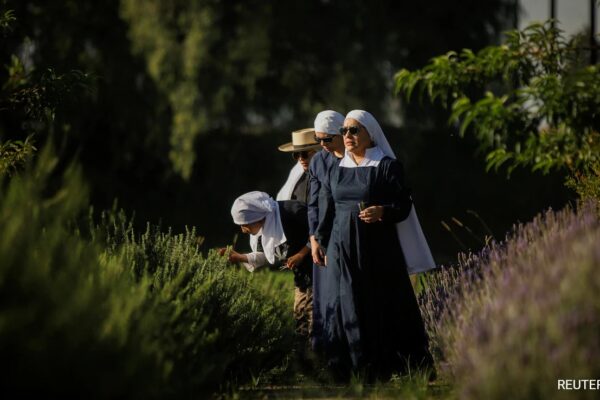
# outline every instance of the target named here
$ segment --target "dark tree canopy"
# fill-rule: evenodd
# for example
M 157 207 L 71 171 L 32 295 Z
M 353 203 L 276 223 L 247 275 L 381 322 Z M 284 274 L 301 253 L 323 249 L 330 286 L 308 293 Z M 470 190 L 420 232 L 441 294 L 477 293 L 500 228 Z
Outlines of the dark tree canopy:
M 290 130 L 311 126 L 315 113 L 328 107 L 344 113 L 357 107 L 371 111 L 384 125 L 399 154 L 406 155 L 415 194 L 434 202 L 423 207 L 437 210 L 423 219 L 439 228 L 440 215 L 449 204 L 454 209 L 466 207 L 460 186 L 453 196 L 438 196 L 433 188 L 431 172 L 448 170 L 444 163 L 465 156 L 469 159 L 453 165 L 453 175 L 466 176 L 480 164 L 470 161 L 474 146 L 462 143 L 459 153 L 443 139 L 448 115 L 436 108 L 401 104 L 393 95 L 393 74 L 401 68 L 418 69 L 435 56 L 457 48 L 480 49 L 499 40 L 502 31 L 511 27 L 515 1 L 505 0 L 415 1 L 315 0 L 302 1 L 132 0 L 65 0 L 61 1 L 9 0 L 3 4 L 14 11 L 13 30 L 4 33 L 0 46 L 1 65 L 10 65 L 12 55 L 18 56 L 27 74 L 52 70 L 59 77 L 77 70 L 94 79 L 90 91 L 62 104 L 47 122 L 23 124 L 23 117 L 5 109 L 0 109 L 0 141 L 23 140 L 32 133 L 35 146 L 40 149 L 48 133 L 53 133 L 62 159 L 79 159 L 91 188 L 92 202 L 99 209 L 110 207 L 114 200 L 140 217 L 140 222 L 161 220 L 170 226 L 197 225 L 209 244 L 232 239 L 228 208 L 237 195 L 249 190 L 264 190 L 274 195 L 290 169 L 292 160 L 276 150 L 278 145 L 288 141 Z M 0 83 L 7 80 L 8 70 L 0 69 Z M 396 126 L 401 117 L 404 129 L 391 129 Z M 540 210 L 532 206 L 523 213 Z M 481 173 L 473 179 L 487 179 Z
M 26 42 L 31 66 L 40 69 L 51 66 L 59 71 L 77 69 L 96 74 L 99 79 L 96 97 L 69 115 L 68 123 L 86 140 L 96 142 L 95 136 L 100 132 L 106 149 L 126 150 L 130 155 L 117 163 L 132 161 L 139 147 L 164 160 L 167 146 L 175 170 L 187 178 L 191 175 L 194 157 L 194 139 L 198 134 L 218 131 L 228 134 L 287 129 L 302 121 L 309 122 L 314 114 L 324 108 L 347 110 L 358 106 L 382 115 L 389 103 L 391 78 L 397 68 L 418 66 L 437 53 L 459 46 L 479 48 L 495 40 L 502 29 L 506 28 L 511 9 L 509 1 L 408 2 L 388 1 L 161 1 L 157 0 L 51 1 L 9 1 L 18 19 L 17 28 L 2 47 L 2 56 L 22 52 Z

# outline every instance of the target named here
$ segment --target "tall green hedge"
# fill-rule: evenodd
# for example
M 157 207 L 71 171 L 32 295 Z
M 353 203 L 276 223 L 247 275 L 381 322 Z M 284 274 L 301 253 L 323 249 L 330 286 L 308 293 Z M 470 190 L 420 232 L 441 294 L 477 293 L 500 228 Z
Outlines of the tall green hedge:
M 3 371 L 0 379 L 1 393 L 102 398 L 200 397 L 233 380 L 239 382 L 278 364 L 290 348 L 293 335 L 291 313 L 282 288 L 269 287 L 257 277 L 226 264 L 226 260 L 212 252 L 205 256 L 198 249 L 197 239 L 193 230 L 176 235 L 151 226 L 142 234 L 136 234 L 121 213 L 104 213 L 98 222 L 82 224 L 81 214 L 87 207 L 87 194 L 77 167 L 68 168 L 60 185 L 46 185 L 56 160 L 49 151 L 43 151 L 37 166 L 1 185 L 0 198 L 0 355 Z

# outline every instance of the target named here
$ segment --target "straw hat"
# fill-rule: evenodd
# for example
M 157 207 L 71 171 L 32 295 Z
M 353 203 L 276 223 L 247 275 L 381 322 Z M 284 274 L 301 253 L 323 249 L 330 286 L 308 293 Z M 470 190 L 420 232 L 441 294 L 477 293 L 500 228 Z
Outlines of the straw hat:
M 315 134 L 315 130 L 312 128 L 307 128 L 292 132 L 292 142 L 286 143 L 278 147 L 279 150 L 283 152 L 294 152 L 320 149 L 321 148 L 320 144 L 316 142 L 314 138 Z

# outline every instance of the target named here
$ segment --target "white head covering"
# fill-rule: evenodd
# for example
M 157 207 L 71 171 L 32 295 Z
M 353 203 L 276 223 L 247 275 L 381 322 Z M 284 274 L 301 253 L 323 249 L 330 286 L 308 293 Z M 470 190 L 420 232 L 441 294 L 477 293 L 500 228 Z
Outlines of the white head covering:
M 435 268 L 436 266 L 421 227 L 413 203 L 408 218 L 396 225 L 397 232 L 409 274 L 423 272 Z M 363 110 L 352 110 L 346 115 L 346 119 L 351 118 L 356 120 L 367 129 L 370 137 L 380 150 L 373 149 L 371 158 L 379 158 L 376 163 L 366 161 L 364 166 L 376 166 L 383 156 L 387 156 L 393 159 L 397 159 L 379 124 L 375 118 L 368 112 Z M 349 157 L 347 153 L 342 163 Z
M 318 113 L 315 119 L 314 124 L 314 128 L 315 132 L 321 132 L 326 133 L 330 135 L 340 135 L 339 128 L 343 126 L 344 120 L 344 116 L 338 112 L 331 110 L 325 110 Z
M 346 119 L 352 118 L 356 120 L 366 128 L 371 138 L 377 147 L 379 147 L 385 155 L 393 159 L 397 159 L 379 124 L 372 114 L 363 110 L 352 110 L 346 115 Z
M 263 251 L 269 263 L 273 264 L 275 260 L 275 248 L 287 240 L 282 227 L 278 203 L 274 200 L 266 193 L 258 191 L 254 191 L 245 194 L 239 197 L 234 201 L 231 212 L 234 223 L 238 225 L 247 224 L 259 221 L 264 218 L 265 222 L 261 230 Z M 255 241 L 252 250 L 256 252 L 257 241 Z
M 359 165 L 356 164 L 353 157 L 352 158 L 346 149 L 345 155 L 340 163 L 340 167 L 350 168 L 363 167 L 377 167 L 382 159 L 387 156 L 393 159 L 397 159 L 380 126 L 374 117 L 369 112 L 362 110 L 353 110 L 346 115 L 346 119 L 351 118 L 356 120 L 365 127 L 371 139 L 375 145 L 374 147 L 366 149 L 365 156 Z

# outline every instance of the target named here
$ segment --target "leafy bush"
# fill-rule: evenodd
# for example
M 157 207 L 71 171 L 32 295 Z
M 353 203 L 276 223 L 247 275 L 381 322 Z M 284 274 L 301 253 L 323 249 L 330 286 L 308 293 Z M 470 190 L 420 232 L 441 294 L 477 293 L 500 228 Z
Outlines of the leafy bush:
M 103 254 L 107 259 L 116 258 L 125 263 L 136 281 L 145 280 L 149 285 L 150 312 L 159 312 L 162 316 L 157 330 L 151 333 L 151 339 L 160 350 L 160 357 L 168 360 L 171 365 L 169 384 L 178 390 L 173 393 L 184 393 L 191 388 L 200 388 L 224 381 L 228 378 L 248 377 L 277 364 L 290 349 L 293 336 L 291 308 L 285 300 L 284 288 L 265 286 L 259 277 L 228 265 L 225 259 L 212 250 L 206 258 L 198 250 L 198 239 L 193 229 L 179 235 L 161 232 L 157 227 L 147 226 L 146 232 L 137 237 L 122 213 L 104 213 L 100 225 L 93 230 L 96 240 L 102 239 L 107 245 L 107 251 Z
M 464 255 L 457 265 L 428 276 L 428 284 L 421 301 L 425 319 L 439 369 L 456 381 L 459 397 L 467 399 L 505 399 L 558 398 L 572 396 L 574 392 L 557 392 L 557 379 L 573 379 L 596 378 L 600 373 L 600 300 L 600 279 L 596 271 L 600 265 L 600 222 L 593 203 L 586 203 L 576 212 L 568 209 L 558 212 L 549 211 L 525 225 L 519 225 L 503 244 L 491 244 L 478 255 Z M 594 398 L 595 392 L 578 392 L 581 398 Z
M 596 162 L 582 171 L 576 171 L 566 180 L 566 186 L 574 190 L 583 201 L 590 201 L 595 202 L 598 208 L 598 212 L 600 213 L 600 162 Z
M 86 191 L 77 168 L 68 168 L 61 187 L 55 190 L 44 184 L 57 161 L 44 149 L 37 167 L 0 185 L 0 356 L 3 366 L 0 390 L 6 394 L 108 398 L 189 397 L 211 392 L 229 381 L 249 379 L 252 374 L 277 365 L 290 348 L 293 330 L 289 304 L 281 298 L 281 287 L 266 291 L 257 277 L 227 265 L 225 259 L 212 252 L 205 256 L 200 253 L 193 230 L 177 235 L 149 226 L 144 234 L 136 235 L 122 213 L 104 213 L 99 224 L 84 228 L 73 223 L 87 204 Z
M 24 141 L 6 141 L 0 144 L 0 176 L 7 175 L 11 175 L 26 164 L 30 159 L 36 149 L 33 144 L 30 136 Z
M 600 74 L 597 65 L 584 66 L 579 36 L 567 41 L 553 22 L 549 21 L 544 24 L 534 24 L 521 31 L 510 31 L 503 45 L 487 47 L 476 54 L 468 49 L 433 58 L 430 64 L 417 71 L 400 70 L 396 76 L 396 91 L 409 99 L 415 90 L 421 95 L 427 94 L 431 101 L 440 100 L 443 106 L 452 108 L 450 122 L 458 125 L 461 136 L 471 130 L 486 153 L 488 168 L 497 168 L 506 163 L 509 171 L 518 166 L 527 166 L 547 172 L 553 168 L 579 168 L 599 161 L 600 147 Z
M 18 116 L 18 123 L 12 125 L 8 120 L 6 126 L 0 125 L 0 175 L 11 175 L 24 166 L 30 159 L 37 149 L 34 145 L 34 138 L 38 133 L 51 134 L 56 128 L 54 122 L 57 109 L 66 103 L 79 101 L 83 94 L 90 92 L 93 82 L 90 76 L 80 71 L 74 70 L 64 74 L 57 74 L 51 67 L 41 71 L 26 67 L 25 63 L 13 53 L 5 67 L 7 73 L 0 85 L 0 115 L 6 111 L 10 117 Z M 16 20 L 14 11 L 7 8 L 6 0 L 0 2 L 0 34 L 4 35 L 13 30 Z M 7 137 L 25 137 L 25 140 L 2 140 Z M 24 45 L 33 46 L 27 39 Z

